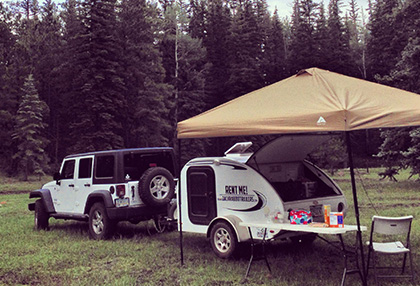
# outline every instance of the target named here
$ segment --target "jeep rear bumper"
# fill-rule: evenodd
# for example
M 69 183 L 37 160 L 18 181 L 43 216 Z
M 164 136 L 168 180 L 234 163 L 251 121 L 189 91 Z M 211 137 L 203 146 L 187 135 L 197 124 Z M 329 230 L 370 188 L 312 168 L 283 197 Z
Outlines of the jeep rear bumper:
M 159 207 L 140 206 L 138 207 L 127 207 L 117 208 L 115 207 L 107 208 L 108 217 L 113 220 L 122 221 L 126 221 L 135 219 L 146 220 L 151 218 L 156 215 L 167 215 L 167 207 L 166 205 Z

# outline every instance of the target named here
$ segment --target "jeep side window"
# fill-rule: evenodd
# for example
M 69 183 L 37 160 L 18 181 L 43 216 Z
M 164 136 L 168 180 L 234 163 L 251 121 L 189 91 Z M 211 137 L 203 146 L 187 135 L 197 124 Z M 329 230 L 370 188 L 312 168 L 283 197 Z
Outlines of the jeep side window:
M 99 156 L 97 157 L 96 168 L 96 178 L 112 178 L 114 175 L 114 157 L 113 155 L 107 156 Z
M 61 179 L 73 179 L 74 177 L 75 160 L 67 160 L 64 164 L 61 175 Z
M 84 158 L 80 160 L 79 165 L 79 171 L 78 178 L 80 179 L 87 178 L 91 178 L 92 170 L 92 158 Z

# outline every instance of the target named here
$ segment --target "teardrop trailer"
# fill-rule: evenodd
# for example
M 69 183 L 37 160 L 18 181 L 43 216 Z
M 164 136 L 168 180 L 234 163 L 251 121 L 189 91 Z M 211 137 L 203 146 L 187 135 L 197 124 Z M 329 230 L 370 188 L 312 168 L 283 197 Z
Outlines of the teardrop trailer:
M 238 143 L 228 150 L 223 157 L 208 157 L 191 159 L 181 170 L 180 191 L 182 226 L 182 231 L 187 232 L 205 234 L 210 240 L 211 246 L 216 255 L 222 258 L 229 258 L 235 251 L 239 243 L 249 241 L 250 237 L 247 226 L 239 225 L 243 222 L 261 223 L 272 222 L 275 218 L 286 221 L 290 210 L 315 210 L 314 217 L 324 215 L 316 212 L 324 205 L 330 205 L 332 211 L 346 213 L 347 209 L 346 199 L 338 185 L 324 172 L 315 165 L 305 159 L 308 153 L 330 138 L 330 136 L 310 135 L 296 135 L 294 136 L 282 136 L 266 144 L 254 153 L 248 152 L 251 142 Z M 309 242 L 315 239 L 315 235 L 298 232 L 273 231 L 267 234 L 266 238 L 290 239 Z M 252 238 L 263 240 L 264 233 L 262 229 L 252 228 Z

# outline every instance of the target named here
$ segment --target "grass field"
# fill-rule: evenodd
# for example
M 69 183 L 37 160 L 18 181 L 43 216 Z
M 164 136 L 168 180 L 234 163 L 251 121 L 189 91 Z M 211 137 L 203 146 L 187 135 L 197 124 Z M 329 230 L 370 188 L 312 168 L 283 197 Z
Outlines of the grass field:
M 342 259 L 339 251 L 322 241 L 317 239 L 309 248 L 287 242 L 277 241 L 268 246 L 268 257 L 272 270 L 271 277 L 262 260 L 255 262 L 247 281 L 243 280 L 249 257 L 249 252 L 246 248 L 238 258 L 225 261 L 215 257 L 207 240 L 200 235 L 184 234 L 184 253 L 185 265 L 181 268 L 179 260 L 179 234 L 175 231 L 150 236 L 147 231 L 147 222 L 134 225 L 127 223 L 120 223 L 116 234 L 113 239 L 106 241 L 93 241 L 88 239 L 87 223 L 50 219 L 50 231 L 33 231 L 33 213 L 27 210 L 27 204 L 31 202 L 26 191 L 40 187 L 42 182 L 36 181 L 23 184 L 11 179 L 1 179 L 0 194 L 0 285 L 187 285 L 339 285 L 343 268 Z M 414 260 L 416 267 L 420 266 L 418 253 L 420 249 L 420 182 L 408 179 L 408 172 L 404 172 L 397 176 L 398 182 L 380 180 L 376 169 L 367 174 L 363 169 L 357 177 L 357 183 L 362 225 L 370 226 L 371 216 L 375 214 L 392 216 L 412 214 L 415 218 L 412 235 L 412 244 L 415 253 Z M 333 176 L 345 193 L 350 207 L 345 223 L 355 224 L 352 196 L 348 171 L 340 171 Z M 346 285 L 361 285 L 357 275 L 350 275 Z M 406 279 L 399 282 L 381 283 L 381 285 L 410 285 Z M 354 241 L 354 234 L 347 234 L 345 238 L 348 244 Z M 363 236 L 364 241 L 368 240 L 368 231 Z M 373 284 L 373 280 L 370 276 L 368 284 Z

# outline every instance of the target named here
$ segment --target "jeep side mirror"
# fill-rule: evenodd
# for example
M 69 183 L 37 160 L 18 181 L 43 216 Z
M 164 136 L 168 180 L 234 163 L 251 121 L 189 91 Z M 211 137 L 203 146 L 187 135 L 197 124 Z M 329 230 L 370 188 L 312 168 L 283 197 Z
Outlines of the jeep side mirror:
M 57 172 L 58 173 L 54 173 L 53 178 L 56 182 L 57 185 L 60 185 L 60 182 L 59 182 L 61 179 L 61 174 Z

